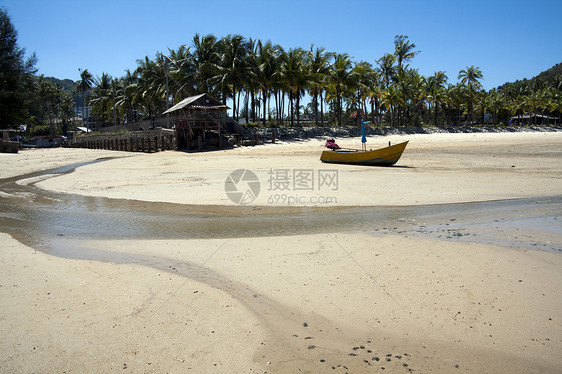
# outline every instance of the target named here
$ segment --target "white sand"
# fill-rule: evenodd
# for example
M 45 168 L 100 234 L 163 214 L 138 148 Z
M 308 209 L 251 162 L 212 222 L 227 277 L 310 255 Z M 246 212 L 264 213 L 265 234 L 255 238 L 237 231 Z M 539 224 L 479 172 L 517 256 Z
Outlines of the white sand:
M 155 260 L 152 265 L 106 263 L 61 259 L 39 253 L 2 234 L 0 250 L 0 270 L 3 275 L 0 290 L 5 306 L 0 313 L 0 329 L 4 337 L 0 347 L 0 372 L 100 372 L 129 370 L 136 372 L 261 372 L 346 372 L 372 372 L 385 367 L 387 372 L 489 372 L 497 373 L 558 372 L 562 366 L 562 325 L 558 319 L 562 304 L 562 257 L 555 253 L 392 234 L 374 236 L 363 233 L 333 233 L 263 238 L 188 240 L 90 240 L 71 244 L 81 248 L 96 249 Z M 72 173 L 38 182 L 41 188 L 86 195 L 192 204 L 233 205 L 224 192 L 225 177 L 239 167 L 255 171 L 263 185 L 256 204 L 268 205 L 267 197 L 280 191 L 267 191 L 269 169 L 337 169 L 338 173 L 337 205 L 406 205 L 559 195 L 562 190 L 562 133 L 517 133 L 513 134 L 443 134 L 369 138 L 369 145 L 411 140 L 396 168 L 373 168 L 320 164 L 321 140 L 270 145 L 201 153 L 165 152 L 147 155 L 118 152 L 63 149 L 26 151 L 0 159 L 11 167 L 0 170 L 2 178 L 73 162 L 81 162 L 109 155 L 121 158 L 85 166 Z M 520 233 L 541 241 L 542 231 L 535 228 Z M 548 233 L 553 246 L 562 246 L 562 234 Z M 298 192 L 306 196 L 329 196 L 327 191 Z M 341 146 L 357 146 L 356 140 L 338 141 Z
M 318 161 L 324 144 L 322 140 L 285 144 L 279 144 L 200 153 L 164 152 L 153 154 L 134 154 L 133 158 L 121 158 L 80 168 L 75 173 L 46 181 L 37 186 L 51 190 L 97 196 L 153 201 L 165 201 L 184 204 L 235 205 L 224 192 L 225 180 L 232 171 L 239 169 L 251 169 L 261 181 L 261 191 L 253 205 L 286 205 L 298 200 L 303 205 L 406 205 L 493 200 L 498 199 L 554 195 L 562 192 L 562 162 L 562 133 L 519 133 L 495 134 L 443 134 L 382 137 L 369 138 L 368 144 L 375 147 L 407 140 L 411 140 L 396 167 L 388 168 L 325 164 Z M 302 189 L 294 185 L 293 172 L 306 169 L 313 173 L 315 183 L 311 191 L 308 184 Z M 338 185 L 319 186 L 318 173 L 324 170 L 337 170 Z M 359 147 L 356 140 L 339 141 L 340 146 Z M 288 182 L 287 189 L 277 188 L 274 183 Z

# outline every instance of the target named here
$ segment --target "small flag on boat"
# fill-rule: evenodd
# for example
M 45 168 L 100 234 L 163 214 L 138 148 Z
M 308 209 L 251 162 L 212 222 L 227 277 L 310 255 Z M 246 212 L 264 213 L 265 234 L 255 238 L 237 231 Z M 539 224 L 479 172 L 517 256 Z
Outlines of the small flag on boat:
M 367 141 L 366 139 L 365 128 L 365 124 L 367 124 L 371 122 L 369 121 L 365 121 L 367 122 L 362 122 L 362 138 L 361 142 L 364 143 L 368 142 Z

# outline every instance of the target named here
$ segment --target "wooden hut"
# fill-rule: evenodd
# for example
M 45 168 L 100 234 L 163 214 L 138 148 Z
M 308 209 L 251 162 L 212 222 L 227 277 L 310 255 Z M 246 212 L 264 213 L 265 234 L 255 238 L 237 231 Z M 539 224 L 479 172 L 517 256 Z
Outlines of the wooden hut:
M 226 118 L 226 112 L 229 107 L 220 102 L 208 94 L 205 93 L 184 99 L 167 110 L 162 114 L 173 115 L 173 121 L 175 124 L 177 143 L 178 149 L 191 149 L 195 146 L 201 148 L 203 143 L 211 136 L 217 140 L 216 146 L 221 146 L 221 121 Z

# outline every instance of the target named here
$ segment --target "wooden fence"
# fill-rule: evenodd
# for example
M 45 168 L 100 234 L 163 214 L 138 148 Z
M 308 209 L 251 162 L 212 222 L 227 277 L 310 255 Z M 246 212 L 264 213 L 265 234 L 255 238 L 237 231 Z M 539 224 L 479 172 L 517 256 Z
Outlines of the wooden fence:
M 167 129 L 155 129 L 150 130 L 120 133 L 111 133 L 96 135 L 88 135 L 78 136 L 70 141 L 70 146 L 73 147 L 93 149 L 99 149 L 123 151 L 136 152 L 145 152 L 149 153 L 167 150 L 173 150 L 177 149 L 177 144 L 175 131 Z

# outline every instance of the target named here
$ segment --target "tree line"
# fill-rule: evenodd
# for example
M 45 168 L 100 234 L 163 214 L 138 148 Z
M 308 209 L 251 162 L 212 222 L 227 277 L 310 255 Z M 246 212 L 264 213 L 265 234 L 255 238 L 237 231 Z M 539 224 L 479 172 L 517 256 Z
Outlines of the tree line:
M 153 59 L 147 57 L 137 61 L 137 68 L 118 79 L 103 74 L 95 80 L 84 70 L 80 84 L 85 88 L 94 84 L 90 102 L 96 114 L 106 122 L 130 119 L 136 112 L 146 116 L 158 115 L 171 105 L 188 96 L 206 92 L 224 102 L 230 101 L 234 119 L 245 118 L 247 122 L 278 125 L 299 125 L 303 116 L 316 124 L 343 125 L 368 120 L 375 124 L 404 125 L 435 125 L 489 123 L 507 123 L 510 116 L 532 111 L 559 117 L 561 112 L 562 75 L 558 75 L 540 88 L 527 87 L 523 90 L 516 91 L 509 89 L 485 91 L 482 87 L 483 73 L 478 67 L 470 66 L 458 72 L 456 83 L 449 83 L 449 77 L 441 70 L 426 78 L 409 64 L 419 52 L 407 36 L 397 35 L 394 40 L 394 51 L 384 55 L 372 64 L 366 61 L 354 62 L 348 54 L 331 52 L 319 47 L 286 49 L 269 41 L 248 39 L 240 35 L 229 35 L 220 39 L 212 35 L 202 36 L 196 33 L 189 46 L 183 45 L 164 54 L 159 52 Z M 306 93 L 311 101 L 305 107 L 300 103 Z
M 532 112 L 560 118 L 561 106 L 562 75 L 558 74 L 539 86 L 525 85 L 512 86 L 508 84 L 486 92 L 482 87 L 483 73 L 477 66 L 468 66 L 457 73 L 455 83 L 451 83 L 445 72 L 439 71 L 430 76 L 423 76 L 409 64 L 420 53 L 406 35 L 397 35 L 394 40 L 394 51 L 385 54 L 373 62 L 362 61 L 356 62 L 346 53 L 330 52 L 320 47 L 286 49 L 279 45 L 237 35 L 229 35 L 220 39 L 212 35 L 203 36 L 195 34 L 189 45 L 182 45 L 165 53 L 157 52 L 154 58 L 145 57 L 138 60 L 135 70 L 126 70 L 122 77 L 113 77 L 105 72 L 95 78 L 87 69 L 80 69 L 80 78 L 74 90 L 74 105 L 83 102 L 90 104 L 94 116 L 101 125 L 131 122 L 159 115 L 168 108 L 182 99 L 199 93 L 208 93 L 225 103 L 230 102 L 233 118 L 266 125 L 301 125 L 303 119 L 315 125 L 338 125 L 355 124 L 368 119 L 372 124 L 399 125 L 436 125 L 490 123 L 507 125 L 511 116 Z M 72 114 L 72 99 L 68 104 L 68 97 L 60 94 L 60 88 L 40 76 L 35 76 L 33 55 L 29 62 L 23 63 L 15 80 L 19 80 L 28 98 L 40 97 L 40 111 L 29 106 L 28 118 L 42 123 L 58 118 L 66 124 Z M 302 104 L 305 94 L 310 99 L 307 105 Z M 7 122 L 0 112 L 2 127 Z M 16 48 L 22 59 L 22 50 Z M 0 111 L 4 110 L 3 102 Z

